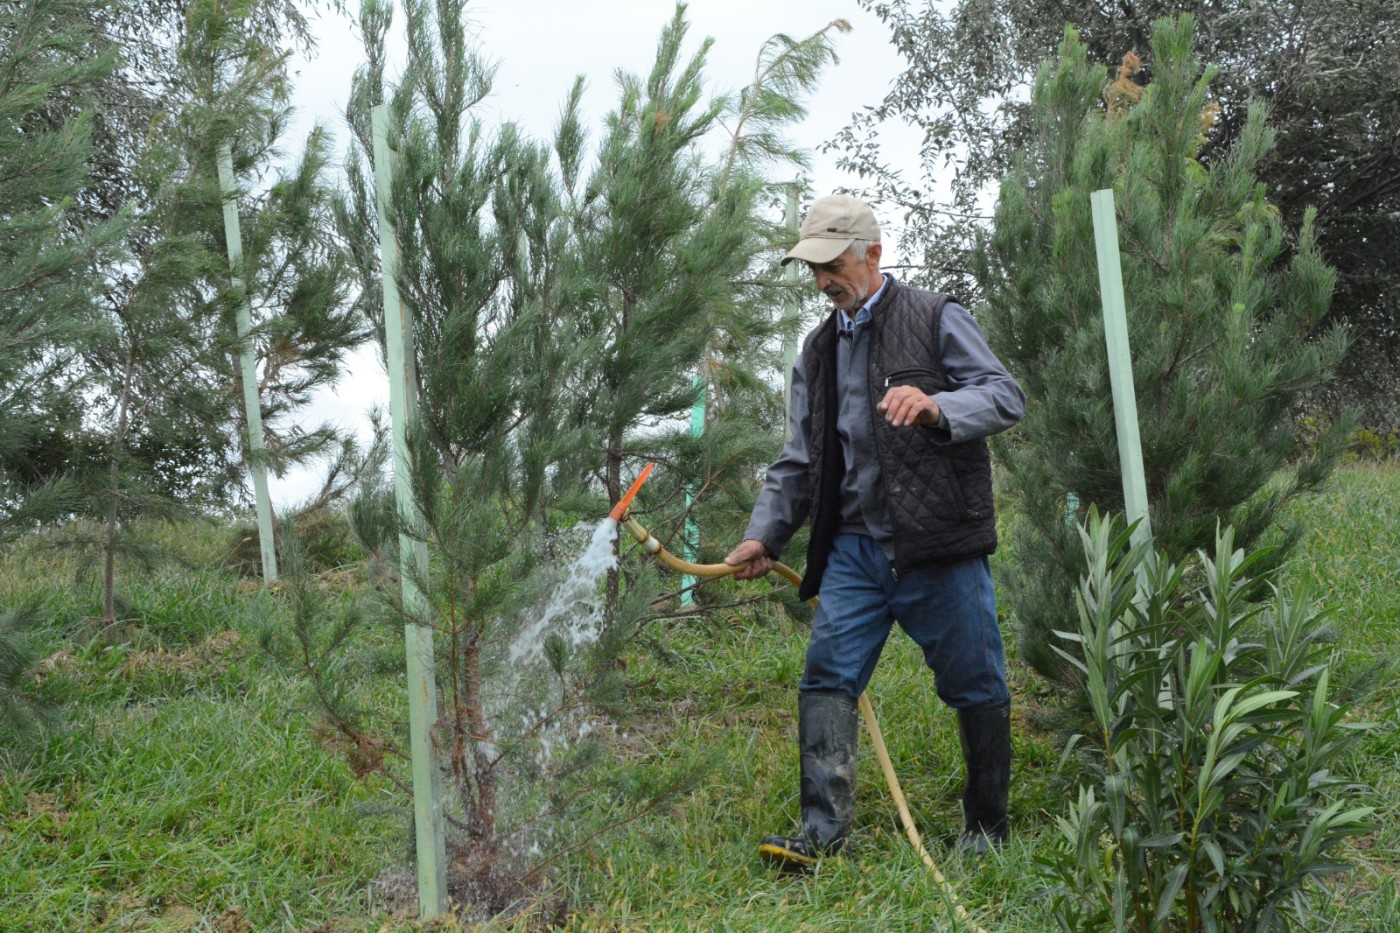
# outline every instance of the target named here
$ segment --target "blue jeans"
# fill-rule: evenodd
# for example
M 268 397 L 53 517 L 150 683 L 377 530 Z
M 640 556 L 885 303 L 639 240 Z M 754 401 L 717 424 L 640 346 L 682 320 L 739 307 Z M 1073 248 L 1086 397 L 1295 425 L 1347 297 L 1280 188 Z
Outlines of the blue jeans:
M 922 649 L 927 666 L 934 672 L 937 695 L 952 708 L 963 709 L 1010 700 L 1005 677 L 1004 650 L 998 625 L 988 558 L 976 557 L 910 571 L 896 577 L 883 550 L 871 536 L 842 533 L 835 538 L 821 586 L 800 689 L 804 691 L 840 691 L 857 698 L 865 690 L 895 620 Z

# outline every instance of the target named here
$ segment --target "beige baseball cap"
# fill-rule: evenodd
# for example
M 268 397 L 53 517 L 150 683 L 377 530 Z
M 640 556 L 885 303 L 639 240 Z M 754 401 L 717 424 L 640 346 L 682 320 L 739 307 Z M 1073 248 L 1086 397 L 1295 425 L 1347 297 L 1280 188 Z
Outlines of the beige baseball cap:
M 879 242 L 881 237 L 878 222 L 871 207 L 862 200 L 846 194 L 834 194 L 815 200 L 800 226 L 800 240 L 785 256 L 781 264 L 785 265 L 792 260 L 821 264 L 834 260 L 856 240 Z

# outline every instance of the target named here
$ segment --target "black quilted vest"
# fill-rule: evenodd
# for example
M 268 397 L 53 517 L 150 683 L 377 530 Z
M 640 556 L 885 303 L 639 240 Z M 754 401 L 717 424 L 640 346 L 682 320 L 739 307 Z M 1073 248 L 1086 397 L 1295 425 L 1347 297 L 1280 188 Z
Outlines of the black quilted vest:
M 930 395 L 949 388 L 938 347 L 943 307 L 951 296 L 910 288 L 888 276 L 885 291 L 871 312 L 869 367 L 870 402 L 887 508 L 893 531 L 897 574 L 938 562 L 992 553 L 997 547 L 989 450 L 983 438 L 956 444 L 935 443 L 934 428 L 918 425 L 896 428 L 874 409 L 888 386 L 911 385 Z M 809 479 L 812 492 L 811 531 L 805 576 L 799 595 L 804 599 L 816 596 L 840 522 L 841 484 L 845 466 L 836 427 L 837 399 L 837 326 L 838 310 L 808 336 L 802 358 L 811 414 Z

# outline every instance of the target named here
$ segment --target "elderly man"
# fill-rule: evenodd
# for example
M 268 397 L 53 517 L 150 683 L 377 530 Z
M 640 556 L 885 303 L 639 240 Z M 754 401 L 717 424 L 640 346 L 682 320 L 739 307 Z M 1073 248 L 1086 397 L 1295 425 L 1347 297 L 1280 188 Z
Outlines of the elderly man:
M 790 439 L 770 469 L 742 543 L 725 558 L 730 565 L 747 564 L 735 577 L 748 580 L 766 574 L 804 520 L 812 521 L 802 598 L 819 595 L 799 695 L 801 836 L 766 836 L 759 853 L 784 867 L 804 868 L 844 846 L 854 817 L 857 708 L 894 621 L 921 647 L 941 700 L 957 710 L 967 774 L 963 798 L 965 824 L 958 846 L 978 854 L 1008 838 L 1007 804 L 1011 765 L 1010 702 L 988 558 L 997 544 L 987 437 L 1017 424 L 1024 411 L 1024 393 L 990 350 L 971 315 L 948 296 L 911 287 L 881 273 L 879 225 L 869 205 L 848 195 L 833 195 L 816 200 L 801 225 L 800 240 L 783 261 L 802 260 L 835 308 L 807 338 L 792 376 Z

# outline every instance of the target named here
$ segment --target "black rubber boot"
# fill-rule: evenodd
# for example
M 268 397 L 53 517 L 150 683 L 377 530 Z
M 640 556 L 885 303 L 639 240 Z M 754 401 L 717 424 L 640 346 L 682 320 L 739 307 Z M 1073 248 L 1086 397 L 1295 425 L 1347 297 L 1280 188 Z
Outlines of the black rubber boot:
M 965 825 L 957 848 L 978 855 L 985 854 L 990 847 L 1003 845 L 1010 838 L 1007 811 L 1011 771 L 1011 737 L 1010 700 L 1000 703 L 958 710 L 962 751 L 967 770 L 967 777 L 963 797 Z
M 801 782 L 802 837 L 767 836 L 760 845 L 760 856 L 785 868 L 803 869 L 814 865 L 821 855 L 837 852 L 845 845 L 854 817 L 856 777 L 857 721 L 857 701 L 843 692 L 801 692 L 799 700 L 799 735 Z

